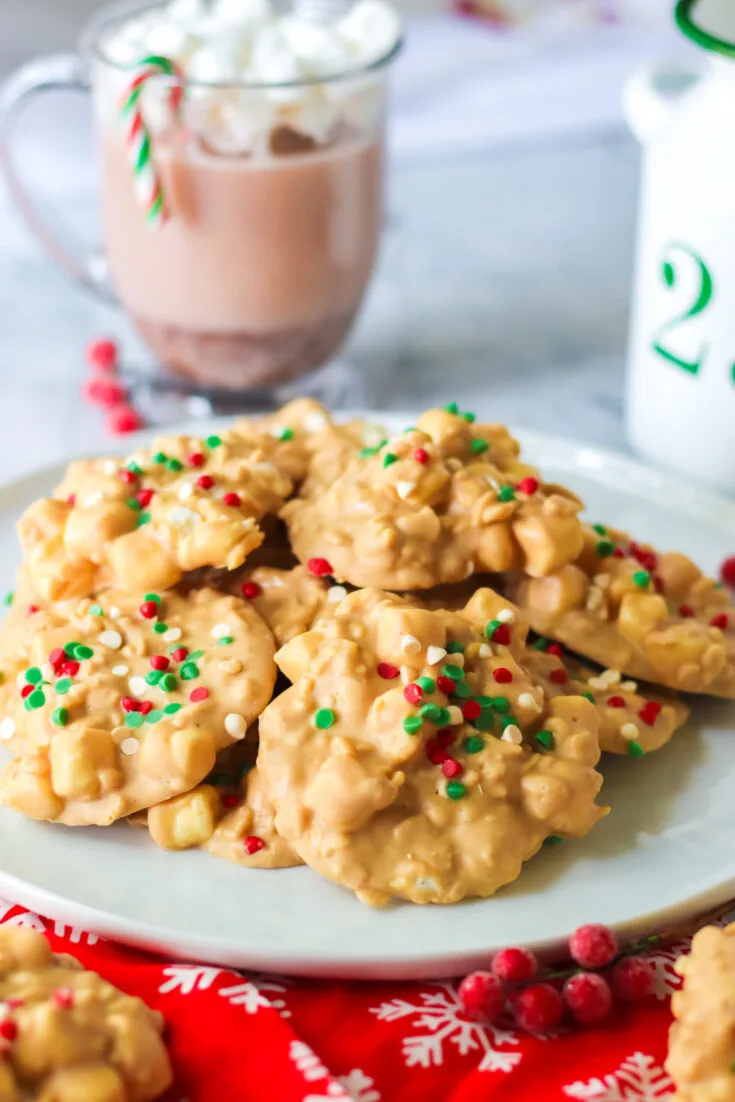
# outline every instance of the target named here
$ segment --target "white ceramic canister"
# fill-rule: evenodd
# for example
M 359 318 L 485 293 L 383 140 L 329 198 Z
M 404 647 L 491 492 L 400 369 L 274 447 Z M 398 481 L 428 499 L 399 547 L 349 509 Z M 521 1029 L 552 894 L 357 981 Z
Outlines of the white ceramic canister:
M 701 48 L 701 59 L 694 55 L 689 63 L 652 66 L 633 75 L 625 91 L 625 109 L 629 124 L 644 148 L 636 272 L 633 298 L 627 390 L 627 431 L 632 446 L 647 458 L 735 494 L 735 0 L 679 0 L 675 16 L 682 31 Z

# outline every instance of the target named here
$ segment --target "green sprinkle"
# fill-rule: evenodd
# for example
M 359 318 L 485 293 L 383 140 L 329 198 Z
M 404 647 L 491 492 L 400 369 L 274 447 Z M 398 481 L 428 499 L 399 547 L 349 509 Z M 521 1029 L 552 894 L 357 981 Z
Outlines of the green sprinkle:
M 465 699 L 471 696 L 471 690 L 465 681 L 456 681 L 453 690 L 452 695 L 460 699 Z
M 604 558 L 613 555 L 615 548 L 613 541 L 606 539 L 602 539 L 596 543 L 596 551 L 599 556 Z
M 142 510 L 142 506 L 136 497 L 132 497 L 127 499 L 126 503 L 129 508 L 134 511 L 139 512 Z
M 446 649 L 448 654 L 456 654 L 465 652 L 465 646 L 458 642 L 448 642 L 446 645 Z
M 550 640 L 541 636 L 539 639 L 534 642 L 532 650 L 540 651 L 545 652 L 550 644 Z
M 160 679 L 157 686 L 165 692 L 172 692 L 176 690 L 178 684 L 178 680 L 174 674 L 170 673 L 165 673 Z
M 484 740 L 476 736 L 469 736 L 464 742 L 464 748 L 468 754 L 473 754 L 480 752 L 484 747 Z
M 445 710 L 438 705 L 433 703 L 425 703 L 419 710 L 419 714 L 422 719 L 426 719 L 433 724 L 438 725 L 438 721 L 441 713 Z
M 186 681 L 198 678 L 201 675 L 198 667 L 193 661 L 186 661 L 180 668 L 180 675 L 181 679 Z
M 153 463 L 158 464 L 166 464 L 167 457 L 164 452 L 158 451 L 160 452 L 155 453 L 152 459 Z
M 145 676 L 146 683 L 152 686 L 158 685 L 163 675 L 162 671 L 153 669 L 148 672 Z
M 634 740 L 628 743 L 627 752 L 628 756 L 635 758 L 640 758 L 644 756 L 646 752 L 638 742 Z
M 59 727 L 63 727 L 67 725 L 69 717 L 68 709 L 64 707 L 58 707 L 52 712 L 51 719 L 53 724 Z
M 320 708 L 315 713 L 313 717 L 314 724 L 318 729 L 323 730 L 329 729 L 334 725 L 336 718 L 334 711 L 329 708 Z
M 411 432 L 417 431 L 416 426 L 407 426 L 403 431 L 404 435 Z
M 142 474 L 142 469 L 135 461 L 131 461 L 127 466 L 127 469 L 133 473 L 138 474 Z
M 387 452 L 383 458 L 383 467 L 386 468 L 394 463 L 398 461 L 398 457 L 393 453 Z
M 189 661 L 194 661 L 200 658 L 204 655 L 204 650 L 196 650 L 191 652 L 188 656 Z
M 102 608 L 99 604 L 93 604 L 88 610 L 88 614 L 99 617 L 104 615 L 104 612 Z
M 180 710 L 182 706 L 180 703 L 172 703 L 166 704 L 163 710 L 165 715 L 171 715 L 175 714 Z
M 453 402 L 450 402 L 443 407 L 445 411 L 451 414 L 455 415 L 459 415 L 459 409 L 457 403 Z
M 493 698 L 486 695 L 479 695 L 474 698 L 481 708 L 486 709 L 491 708 L 493 703 Z
M 213 449 L 217 448 L 222 444 L 222 440 L 218 435 L 212 434 L 206 438 L 205 444 L 208 448 Z
M 446 793 L 449 799 L 454 800 L 458 800 L 462 798 L 466 795 L 466 787 L 462 782 L 452 781 L 446 785 Z
M 7 591 L 3 599 L 3 603 L 8 607 L 12 606 L 15 595 L 13 591 Z
M 500 719 L 500 723 L 501 729 L 505 730 L 508 726 L 517 726 L 518 722 L 515 717 L 510 714 L 502 715 Z
M 484 439 L 476 438 L 472 440 L 470 447 L 472 453 L 476 455 L 483 454 L 489 450 L 490 445 Z
M 592 692 L 588 691 L 583 691 L 580 695 L 594 704 L 597 702 Z
M 645 588 L 650 584 L 650 574 L 644 570 L 633 572 L 632 579 L 633 583 L 638 587 Z
M 223 646 L 228 645 L 233 643 L 233 636 L 224 636 L 219 638 L 217 642 L 217 646 Z
M 66 677 L 68 678 L 63 678 L 56 682 L 54 687 L 57 694 L 64 695 L 69 692 L 73 685 L 73 679 Z
M 555 746 L 555 741 L 553 733 L 549 730 L 545 729 L 537 733 L 535 737 L 535 741 L 547 750 L 552 750 Z
M 600 524 L 596 524 L 592 526 L 594 531 L 599 535 L 603 537 L 607 535 L 607 530 L 605 526 Z
M 492 637 L 497 628 L 501 626 L 501 621 L 497 620 L 491 620 L 486 626 L 485 633 L 488 638 L 492 640 Z
M 179 460 L 175 458 L 169 458 L 166 463 L 167 469 L 173 472 L 180 472 L 183 468 L 183 463 Z
M 26 703 L 29 710 L 35 710 L 44 706 L 46 702 L 45 696 L 42 690 L 37 689 L 26 698 Z
M 144 596 L 144 601 L 151 601 L 157 605 L 160 606 L 162 602 L 161 596 L 156 593 L 146 593 Z
M 447 677 L 455 681 L 459 681 L 464 679 L 464 670 L 458 666 L 450 664 L 447 664 L 442 667 L 442 674 Z
M 421 688 L 423 692 L 429 694 L 434 693 L 436 688 L 435 681 L 431 678 L 427 676 L 423 676 L 418 678 L 416 682 Z
M 480 716 L 472 721 L 472 726 L 478 730 L 484 732 L 493 730 L 495 723 L 495 714 L 490 710 L 481 712 Z
M 83 644 L 77 644 L 74 649 L 74 658 L 78 660 L 85 660 L 93 657 L 94 652 L 92 648 Z
M 443 727 L 447 726 L 450 722 L 451 716 L 449 710 L 443 707 L 440 710 L 440 714 L 435 724 L 439 727 Z
M 508 698 L 502 696 L 491 698 L 491 706 L 497 713 L 502 715 L 509 712 L 510 704 Z
M 294 432 L 291 428 L 287 427 L 279 433 L 278 439 L 283 442 L 289 441 L 294 438 Z
M 499 490 L 497 495 L 498 501 L 505 503 L 515 500 L 515 492 L 513 488 L 509 486 L 502 486 Z
M 557 835 L 549 835 L 544 841 L 543 845 L 557 845 L 563 843 L 564 839 Z
M 469 424 L 475 423 L 476 419 L 476 415 L 471 412 L 466 412 L 462 414 L 463 419 Z
M 359 451 L 360 458 L 365 459 L 370 458 L 374 456 L 379 452 L 379 448 L 375 447 L 364 447 Z
M 421 730 L 422 721 L 419 716 L 412 715 L 404 718 L 402 724 L 404 731 L 408 734 L 414 734 Z
M 153 629 L 154 633 L 159 634 L 164 634 L 168 629 L 168 625 L 162 622 L 158 622 L 153 625 Z
M 30 667 L 25 673 L 25 679 L 27 683 L 36 685 L 43 680 L 42 671 L 37 667 Z
M 150 513 L 146 512 L 142 512 L 139 517 L 137 523 L 138 528 L 150 523 L 151 519 Z
M 145 715 L 145 721 L 150 724 L 155 723 L 159 721 L 163 718 L 163 711 L 159 709 L 154 709 Z
M 130 728 L 138 728 L 144 723 L 144 717 L 142 713 L 138 712 L 128 712 L 124 718 L 124 725 Z
M 64 645 L 64 650 L 68 658 L 74 658 L 76 649 L 81 644 L 75 641 L 70 641 Z

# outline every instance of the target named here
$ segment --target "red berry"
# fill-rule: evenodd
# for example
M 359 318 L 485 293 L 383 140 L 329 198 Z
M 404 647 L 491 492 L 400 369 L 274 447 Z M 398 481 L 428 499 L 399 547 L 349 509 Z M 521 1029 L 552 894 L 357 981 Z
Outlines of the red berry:
M 411 704 L 416 704 L 422 699 L 423 691 L 420 686 L 414 683 L 412 683 L 405 686 L 403 694 L 406 701 Z
M 568 681 L 568 674 L 566 670 L 562 668 L 551 670 L 548 676 L 550 681 L 555 684 L 566 684 Z
M 118 361 L 118 351 L 116 343 L 112 339 L 99 338 L 89 342 L 85 352 L 87 363 L 91 366 L 98 369 L 111 372 L 116 370 Z
M 139 611 L 142 617 L 148 619 L 152 619 L 156 617 L 158 613 L 158 606 L 156 602 L 151 600 L 143 602 L 139 607 Z
M 420 447 L 415 449 L 413 457 L 415 461 L 425 466 L 429 461 L 429 454 L 424 448 Z
M 692 606 L 686 604 L 682 604 L 679 608 L 679 615 L 684 618 L 692 618 L 695 614 L 694 610 Z
M 497 683 L 502 684 L 511 683 L 513 680 L 512 672 L 506 668 L 502 667 L 499 667 L 493 670 L 493 678 Z
M 214 486 L 215 482 L 214 478 L 208 474 L 204 474 L 196 478 L 195 485 L 205 490 L 209 490 Z
M 52 993 L 52 997 L 58 1006 L 68 1009 L 73 1006 L 74 997 L 73 991 L 67 987 L 59 987 Z
M 195 703 L 207 699 L 209 695 L 209 691 L 203 687 L 197 687 L 190 694 L 190 701 Z
M 382 662 L 378 664 L 377 671 L 380 677 L 387 680 L 395 680 L 399 675 L 400 671 L 398 667 L 386 662 Z
M 449 756 L 448 752 L 441 740 L 438 737 L 428 740 L 425 746 L 425 753 L 429 761 L 436 765 L 441 765 L 446 761 Z
M 638 713 L 639 718 L 647 725 L 654 726 L 662 709 L 662 705 L 658 702 L 652 701 L 648 701 Z
M 710 626 L 724 630 L 728 629 L 729 620 L 728 613 L 723 612 L 714 616 L 710 622 Z
M 538 480 L 530 476 L 523 479 L 518 483 L 517 490 L 526 495 L 531 496 L 538 490 L 539 486 Z
M 200 452 L 191 454 L 188 458 L 188 461 L 191 466 L 196 468 L 200 467 L 205 464 L 206 459 L 205 455 Z
M 136 494 L 136 498 L 142 508 L 146 508 L 150 503 L 154 493 L 154 489 L 146 488 L 141 490 Z
M 611 973 L 611 982 L 614 993 L 623 1000 L 633 1002 L 640 1001 L 652 995 L 655 990 L 656 980 L 654 968 L 649 961 L 639 957 L 625 957 L 616 963 Z
M 464 767 L 457 761 L 449 757 L 448 756 L 444 762 L 443 760 L 441 767 L 443 775 L 448 779 L 452 779 L 460 775 L 464 772 Z
M 453 694 L 455 689 L 455 682 L 450 678 L 442 675 L 437 678 L 437 687 L 439 690 L 447 695 Z
M 725 584 L 731 587 L 735 587 L 735 556 L 730 556 L 723 561 L 720 568 L 720 578 Z
M 140 430 L 144 425 L 144 421 L 140 414 L 130 406 L 123 404 L 112 410 L 107 421 L 107 427 L 109 432 L 114 435 L 122 435 Z
M 467 700 L 462 705 L 461 709 L 464 720 L 471 722 L 478 718 L 482 711 L 481 705 L 477 701 L 471 700 Z
M 592 968 L 600 968 L 610 963 L 616 955 L 618 949 L 617 940 L 613 932 L 607 927 L 601 924 L 589 924 L 580 927 L 572 934 L 569 940 L 569 949 L 572 959 L 583 967 Z
M 583 972 L 572 976 L 564 983 L 563 996 L 566 1004 L 575 1020 L 584 1024 L 589 1024 L 602 1020 L 610 1011 L 613 1001 L 610 985 L 604 977 L 595 972 Z
M 509 645 L 511 640 L 510 630 L 507 624 L 501 623 L 494 631 L 492 637 L 492 641 L 500 645 Z
M 624 708 L 626 703 L 624 697 L 616 695 L 609 698 L 607 702 L 607 707 L 616 708 Z
M 118 473 L 123 482 L 129 485 L 135 483 L 139 476 L 133 471 L 129 470 L 126 468 L 122 468 Z
M 153 655 L 150 659 L 150 664 L 153 669 L 162 671 L 169 669 L 170 662 L 168 657 L 161 655 Z
M 491 966 L 493 973 L 506 982 L 524 982 L 532 979 L 538 970 L 538 963 L 536 957 L 531 951 L 521 948 L 512 947 L 501 951 L 493 957 Z
M 93 405 L 108 409 L 118 406 L 125 401 L 127 394 L 125 388 L 115 381 L 94 376 L 82 383 L 82 392 L 85 399 Z
M 262 594 L 262 590 L 259 584 L 251 581 L 243 583 L 241 587 L 241 591 L 244 597 L 249 600 L 252 600 L 258 597 Z M 399 671 L 396 670 L 396 677 Z
M 188 648 L 184 647 L 177 647 L 172 653 L 172 658 L 177 662 L 183 662 L 188 655 Z
M 505 1006 L 506 998 L 503 986 L 499 979 L 489 971 L 478 971 L 468 974 L 459 985 L 458 994 L 462 1013 L 471 1019 L 492 1022 L 497 1021 L 503 1013 Z
M 18 1029 L 16 1022 L 7 1018 L 0 1022 L 0 1037 L 8 1041 L 13 1041 L 17 1037 Z
M 521 990 L 513 1001 L 514 1014 L 519 1027 L 531 1033 L 542 1033 L 551 1029 L 561 1021 L 564 1007 L 561 996 L 555 988 L 547 983 L 540 983 Z
M 232 507 L 240 507 L 242 503 L 240 496 L 236 493 L 231 491 L 224 494 L 222 498 L 223 504 Z
M 257 836 L 252 835 L 245 838 L 244 845 L 245 850 L 248 855 L 252 855 L 265 848 L 266 844 L 263 839 Z
M 307 562 L 307 567 L 310 573 L 317 577 L 322 577 L 332 575 L 333 571 L 331 564 L 325 558 L 312 558 Z
M 561 659 L 563 659 L 564 656 L 562 648 L 557 642 L 551 642 L 546 649 L 545 653 L 553 655 Z

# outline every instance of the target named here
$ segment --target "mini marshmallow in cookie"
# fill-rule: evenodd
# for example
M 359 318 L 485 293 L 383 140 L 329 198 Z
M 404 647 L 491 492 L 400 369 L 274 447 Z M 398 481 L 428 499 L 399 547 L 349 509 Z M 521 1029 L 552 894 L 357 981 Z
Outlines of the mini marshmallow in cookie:
M 613 528 L 584 526 L 584 549 L 575 562 L 544 578 L 517 577 L 503 580 L 503 588 L 522 609 L 536 632 L 557 640 L 587 658 L 632 677 L 687 692 L 735 698 L 735 609 L 725 588 L 704 575 L 692 561 L 680 553 L 658 553 Z
M 54 954 L 42 932 L 7 924 L 0 929 L 0 1002 L 2 1006 L 2 1060 L 0 1064 L 0 1098 L 9 1102 L 151 1102 L 163 1094 L 172 1083 L 172 1069 L 162 1038 L 164 1023 L 161 1014 L 148 1008 L 140 999 L 125 994 L 66 954 Z
M 293 488 L 289 476 L 278 466 L 273 438 L 265 435 L 246 439 L 233 431 L 201 439 L 189 436 L 163 437 L 128 459 L 87 460 L 71 464 L 54 498 L 39 500 L 24 513 L 18 527 L 30 581 L 37 594 L 52 601 L 87 594 L 108 585 L 134 593 L 141 589 L 166 589 L 177 583 L 186 573 L 205 567 L 236 569 L 264 539 L 257 521 L 277 510 Z
M 6 743 L 19 754 L 0 775 L 0 802 L 31 817 L 76 825 L 105 825 L 193 788 L 212 770 L 217 752 L 241 739 L 270 698 L 275 680 L 274 643 L 266 624 L 246 602 L 204 588 L 186 595 L 147 593 L 136 598 L 112 589 L 94 597 L 60 603 L 37 615 L 33 638 L 22 657 L 25 663 L 7 705 L 5 721 L 14 727 Z
M 578 837 L 586 834 L 606 812 L 594 802 L 603 780 L 594 768 L 599 758 L 597 711 L 587 699 L 566 697 L 548 701 L 513 655 L 525 638 L 524 625 L 480 621 L 485 595 L 476 593 L 468 613 L 432 612 L 375 589 L 351 594 L 336 608 L 334 616 L 280 649 L 276 662 L 293 685 L 273 701 L 261 716 L 258 767 L 276 810 L 275 828 L 307 864 L 323 875 L 352 889 L 365 903 L 382 904 L 395 896 L 421 903 L 449 903 L 471 896 L 488 896 L 517 877 L 548 836 Z
M 327 561 L 335 578 L 359 586 L 420 590 L 460 581 L 480 571 L 504 571 L 521 568 L 533 576 L 545 576 L 577 557 L 582 545 L 578 499 L 557 487 L 545 487 L 535 471 L 518 460 L 519 447 L 502 426 L 476 425 L 453 411 L 431 410 L 397 438 L 358 452 L 332 482 L 320 484 L 315 492 L 292 499 L 282 510 L 296 555 L 303 563 L 316 556 Z

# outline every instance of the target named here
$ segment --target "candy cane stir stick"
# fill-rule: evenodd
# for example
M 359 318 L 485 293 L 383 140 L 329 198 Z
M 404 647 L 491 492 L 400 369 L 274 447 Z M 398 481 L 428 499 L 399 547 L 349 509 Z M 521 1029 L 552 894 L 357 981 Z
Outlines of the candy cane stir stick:
M 143 208 L 148 224 L 155 228 L 161 228 L 168 216 L 162 185 L 152 157 L 151 137 L 143 117 L 140 100 L 144 86 L 149 79 L 162 75 L 174 77 L 175 81 L 169 93 L 169 104 L 174 114 L 178 113 L 183 93 L 183 76 L 178 66 L 170 59 L 160 56 L 151 56 L 141 60 L 135 68 L 133 76 L 121 100 L 121 114 L 127 125 L 126 139 L 133 171 L 136 197 Z

